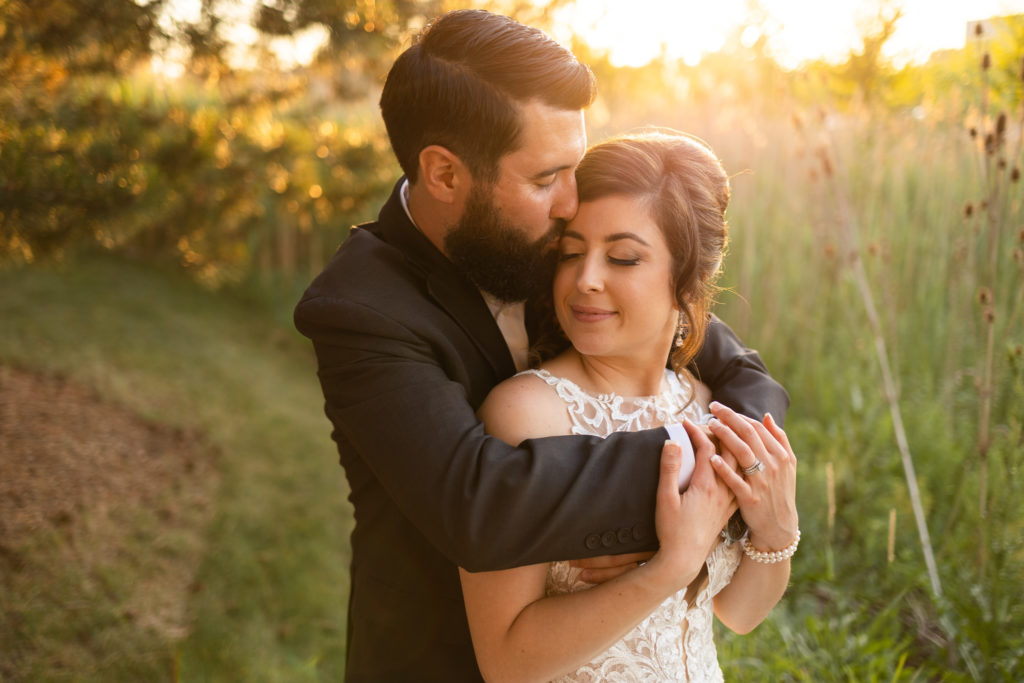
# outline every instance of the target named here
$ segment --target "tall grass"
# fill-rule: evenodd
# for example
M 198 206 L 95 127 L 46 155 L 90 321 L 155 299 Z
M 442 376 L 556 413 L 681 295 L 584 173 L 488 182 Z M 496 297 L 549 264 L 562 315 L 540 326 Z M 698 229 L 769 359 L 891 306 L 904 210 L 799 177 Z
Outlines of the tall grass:
M 1011 171 L 1022 164 L 1016 134 L 1007 127 L 1001 190 L 996 198 L 979 171 L 979 143 L 963 121 L 928 111 L 881 116 L 875 111 L 794 108 L 789 117 L 760 116 L 753 110 L 712 104 L 662 122 L 709 139 L 734 177 L 730 219 L 732 246 L 726 261 L 726 292 L 717 310 L 762 356 L 791 393 L 793 403 L 787 426 L 800 458 L 799 503 L 807 539 L 795 561 L 791 591 L 764 627 L 747 638 L 724 636 L 721 660 L 734 680 L 862 680 L 895 679 L 1012 680 L 1024 673 L 1024 608 L 1007 597 L 1024 589 L 1024 511 L 1019 482 L 1024 414 L 1024 327 L 1018 319 L 1016 298 L 1024 281 L 1021 259 L 1024 190 Z M 898 451 L 898 417 L 902 417 L 906 451 L 913 453 L 922 519 L 934 545 L 935 574 L 929 582 L 927 555 L 914 521 L 914 504 Z M 830 157 L 843 165 L 829 185 L 818 145 L 830 139 Z M 891 370 L 888 388 L 875 351 L 881 341 Z M 874 326 L 865 311 L 865 288 L 878 306 Z M 857 243 L 843 235 L 845 220 L 859 226 Z M 987 457 L 979 457 L 980 435 L 986 435 Z M 998 212 L 998 228 L 991 228 L 991 214 Z M 997 114 L 984 124 L 995 131 Z M 841 192 L 841 210 L 832 193 Z

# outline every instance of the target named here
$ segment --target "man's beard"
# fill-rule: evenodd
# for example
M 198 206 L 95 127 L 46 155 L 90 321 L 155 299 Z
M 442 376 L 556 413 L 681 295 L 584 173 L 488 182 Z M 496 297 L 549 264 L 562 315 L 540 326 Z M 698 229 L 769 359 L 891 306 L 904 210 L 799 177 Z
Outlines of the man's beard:
M 525 300 L 551 286 L 555 254 L 552 244 L 561 234 L 565 223 L 560 221 L 546 234 L 535 242 L 529 242 L 523 230 L 518 229 L 506 219 L 494 205 L 492 192 L 476 184 L 471 191 L 462 217 L 444 239 L 445 250 L 453 263 L 479 289 L 504 302 L 516 302 Z

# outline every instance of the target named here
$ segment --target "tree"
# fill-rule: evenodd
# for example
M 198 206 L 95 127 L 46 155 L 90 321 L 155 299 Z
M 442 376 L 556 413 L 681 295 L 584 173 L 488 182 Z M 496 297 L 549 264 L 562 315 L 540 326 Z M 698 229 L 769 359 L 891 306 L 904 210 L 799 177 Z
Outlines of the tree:
M 66 71 L 89 72 L 110 72 L 124 69 L 140 58 L 148 57 L 153 39 L 162 33 L 158 25 L 158 18 L 165 0 L 153 0 L 144 4 L 128 0 L 0 0 L 0 76 L 16 76 L 20 66 L 25 65 L 25 56 L 54 60 Z
M 861 46 L 858 50 L 852 51 L 840 72 L 840 76 L 852 84 L 861 95 L 864 101 L 869 103 L 875 100 L 890 68 L 883 56 L 883 48 L 895 33 L 897 25 L 903 16 L 903 10 L 896 0 L 880 0 L 875 15 L 862 22 L 860 29 Z

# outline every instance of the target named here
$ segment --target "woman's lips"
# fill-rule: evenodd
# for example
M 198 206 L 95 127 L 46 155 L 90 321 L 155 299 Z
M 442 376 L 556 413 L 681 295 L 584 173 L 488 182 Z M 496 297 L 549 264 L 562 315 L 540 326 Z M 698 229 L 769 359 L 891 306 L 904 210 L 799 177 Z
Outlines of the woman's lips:
M 588 323 L 599 322 L 612 317 L 617 313 L 605 309 L 589 306 L 582 306 L 574 305 L 570 307 L 574 318 L 581 322 Z

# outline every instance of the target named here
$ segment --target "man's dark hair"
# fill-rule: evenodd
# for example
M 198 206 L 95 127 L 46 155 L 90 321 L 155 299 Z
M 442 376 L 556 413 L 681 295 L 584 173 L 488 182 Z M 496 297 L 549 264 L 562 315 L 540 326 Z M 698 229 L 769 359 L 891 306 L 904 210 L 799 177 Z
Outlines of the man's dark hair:
M 582 110 L 592 102 L 596 91 L 594 75 L 573 54 L 539 30 L 482 10 L 458 10 L 442 15 L 429 24 L 415 43 L 399 56 L 389 72 L 379 104 L 391 143 L 401 167 L 412 183 L 417 179 L 419 152 L 428 145 L 441 145 L 457 155 L 467 166 L 474 177 L 489 182 L 496 180 L 499 158 L 517 148 L 522 125 L 519 103 L 535 99 L 548 105 L 568 110 Z

